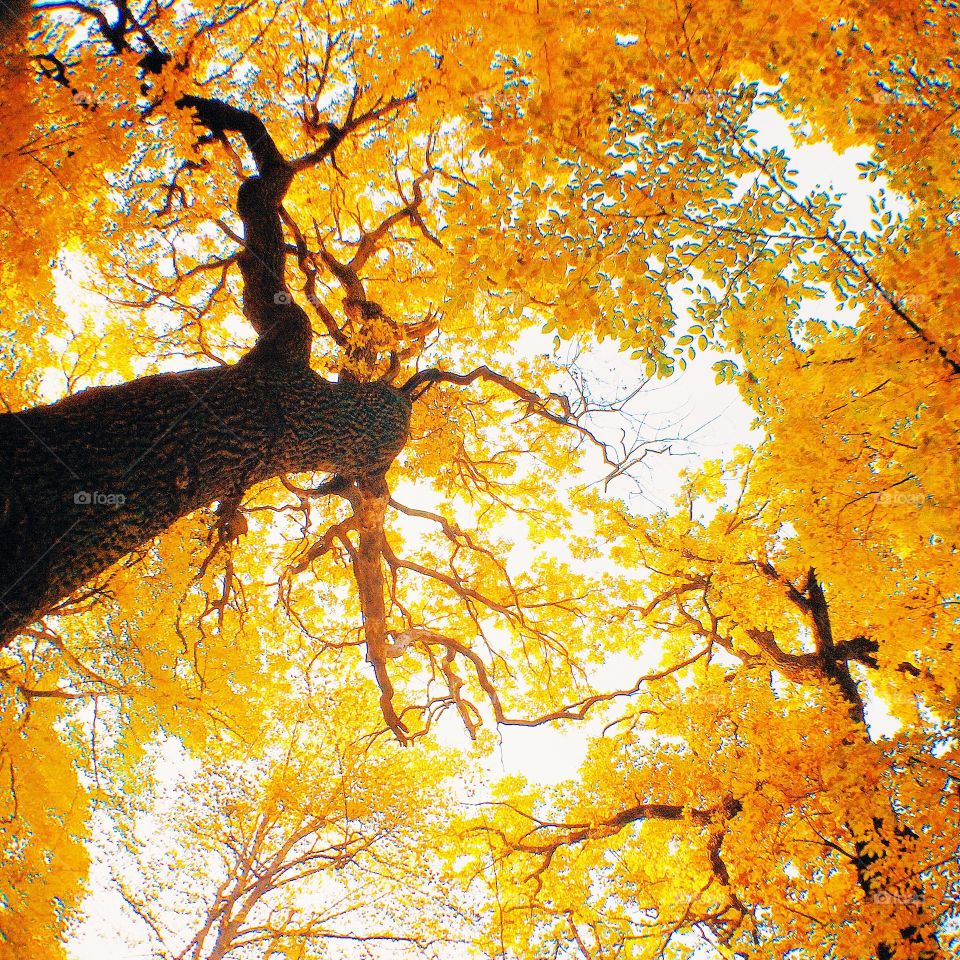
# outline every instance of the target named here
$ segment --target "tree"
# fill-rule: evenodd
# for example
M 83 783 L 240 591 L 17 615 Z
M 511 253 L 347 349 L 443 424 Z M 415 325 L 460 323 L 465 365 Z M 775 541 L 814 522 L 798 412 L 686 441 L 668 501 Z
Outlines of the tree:
M 269 815 L 271 777 L 246 748 L 260 728 L 283 731 L 311 697 L 316 658 L 333 660 L 350 690 L 352 653 L 361 648 L 378 687 L 380 721 L 399 742 L 420 741 L 451 710 L 467 730 L 585 720 L 614 732 L 595 737 L 581 778 L 552 797 L 511 781 L 448 848 L 424 811 L 420 836 L 469 876 L 492 858 L 489 953 L 669 956 L 705 939 L 721 955 L 943 956 L 952 932 L 957 836 L 955 724 L 957 335 L 946 309 L 956 283 L 954 13 L 941 3 L 804 5 L 779 13 L 749 2 L 567 8 L 542 2 L 429 9 L 371 4 L 107 5 L 41 3 L 29 55 L 9 54 L 6 124 L 21 131 L 0 201 L 10 229 L 3 295 L 8 414 L 0 417 L 3 525 L 4 763 L 11 783 L 4 846 L 16 869 L 1 892 L 18 922 L 0 921 L 11 950 L 45 951 L 78 902 L 86 803 L 117 806 L 103 764 L 127 777 L 150 742 L 173 732 L 210 767 L 250 764 L 251 823 Z M 690 474 L 676 513 L 645 517 L 619 487 L 655 445 L 604 427 L 605 416 L 629 427 L 627 394 L 600 393 L 588 359 L 606 337 L 633 357 L 637 383 L 709 359 L 756 412 L 764 442 Z M 857 229 L 830 184 L 800 189 L 782 144 L 767 145 L 752 125 L 774 114 L 794 141 L 867 146 L 875 221 Z M 615 690 L 596 666 L 611 654 L 655 663 Z M 70 791 L 25 792 L 23 771 L 33 755 Z M 881 735 L 869 721 L 882 702 L 901 728 Z M 229 801 L 213 790 L 214 820 L 230 821 Z
M 379 748 L 356 730 L 364 705 L 341 690 L 334 696 L 321 696 L 295 721 L 264 732 L 242 760 L 233 748 L 216 755 L 216 749 L 175 787 L 172 797 L 116 783 L 123 856 L 112 845 L 109 858 L 126 908 L 149 929 L 152 949 L 160 956 L 209 960 L 229 956 L 314 956 L 373 944 L 417 955 L 440 945 L 457 922 L 437 880 L 433 844 L 423 845 L 431 816 L 436 839 L 442 836 L 446 795 L 442 780 L 450 763 L 425 746 L 431 762 L 425 768 L 424 755 Z M 144 813 L 161 805 L 175 840 L 167 846 L 163 828 L 143 836 Z M 149 761 L 138 766 L 138 774 L 150 781 Z

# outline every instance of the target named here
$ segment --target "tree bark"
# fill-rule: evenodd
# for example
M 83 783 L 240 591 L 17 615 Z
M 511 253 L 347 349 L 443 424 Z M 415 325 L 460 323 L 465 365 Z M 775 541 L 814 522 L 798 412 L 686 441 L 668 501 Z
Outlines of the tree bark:
M 130 551 L 162 532 L 174 521 L 211 502 L 238 495 L 255 483 L 286 473 L 327 470 L 351 479 L 382 473 L 405 443 L 411 406 L 402 391 L 383 383 L 328 382 L 300 363 L 281 364 L 273 354 L 255 349 L 237 365 L 147 377 L 116 387 L 90 389 L 48 406 L 0 416 L 0 643 L 6 643 L 18 631 Z
M 252 484 L 289 472 L 330 471 L 351 482 L 381 477 L 406 441 L 411 407 L 406 393 L 383 382 L 326 381 L 310 369 L 311 323 L 286 286 L 281 203 L 296 172 L 329 159 L 345 136 L 403 104 L 394 100 L 359 115 L 352 100 L 343 127 L 329 126 L 329 136 L 316 150 L 294 162 L 285 160 L 259 117 L 219 100 L 184 95 L 176 105 L 191 111 L 213 139 L 225 140 L 228 131 L 241 134 L 258 170 L 239 185 L 236 210 L 244 226 L 243 248 L 237 258 L 243 282 L 243 310 L 259 338 L 251 351 L 236 365 L 146 377 L 120 386 L 94 388 L 45 407 L 0 416 L 0 648 L 24 627 L 129 552 L 163 531 L 174 521 L 215 500 L 235 499 Z

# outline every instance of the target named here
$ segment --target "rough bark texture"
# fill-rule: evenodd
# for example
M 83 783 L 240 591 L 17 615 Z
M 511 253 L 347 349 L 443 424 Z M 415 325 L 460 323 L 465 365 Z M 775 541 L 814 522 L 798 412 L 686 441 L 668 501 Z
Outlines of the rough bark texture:
M 384 384 L 329 383 L 305 367 L 285 367 L 263 362 L 254 353 L 235 366 L 148 377 L 117 387 L 91 389 L 47 407 L 0 416 L 0 637 L 6 638 L 109 565 L 196 508 L 239 493 L 259 481 L 288 472 L 326 470 L 353 478 L 383 471 L 405 442 L 410 405 L 400 391 Z
M 184 96 L 176 106 L 192 111 L 214 140 L 240 133 L 258 169 L 238 186 L 237 211 L 244 225 L 244 246 L 237 258 L 243 281 L 243 311 L 258 335 L 257 345 L 236 365 L 149 377 L 116 387 L 91 389 L 49 406 L 0 416 L 0 645 L 128 552 L 165 530 L 173 521 L 215 500 L 234 499 L 254 483 L 289 472 L 329 471 L 357 484 L 381 477 L 406 440 L 411 405 L 403 391 L 383 383 L 327 382 L 310 369 L 311 326 L 304 310 L 292 300 L 284 278 L 286 250 L 282 226 L 282 200 L 296 172 L 329 158 L 346 135 L 401 105 L 397 100 L 358 115 L 352 102 L 343 127 L 330 126 L 326 142 L 292 163 L 283 158 L 259 117 L 218 100 Z

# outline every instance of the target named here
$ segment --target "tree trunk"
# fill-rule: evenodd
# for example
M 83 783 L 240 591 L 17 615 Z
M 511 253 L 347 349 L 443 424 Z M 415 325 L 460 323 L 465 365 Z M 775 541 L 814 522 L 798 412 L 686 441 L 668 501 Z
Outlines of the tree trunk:
M 14 634 L 128 552 L 165 530 L 172 522 L 211 502 L 240 494 L 252 484 L 286 473 L 327 470 L 350 478 L 382 473 L 405 443 L 411 407 L 404 394 L 384 383 L 328 382 L 301 364 L 282 363 L 256 348 L 237 365 L 147 377 L 116 387 L 90 389 L 46 407 L 0 416 L 0 643 L 8 642 Z

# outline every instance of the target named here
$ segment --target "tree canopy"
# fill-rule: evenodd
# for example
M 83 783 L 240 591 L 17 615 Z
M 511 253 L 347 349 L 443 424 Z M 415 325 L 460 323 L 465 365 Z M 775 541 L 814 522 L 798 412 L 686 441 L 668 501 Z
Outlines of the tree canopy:
M 960 760 L 957 741 L 960 581 L 958 157 L 960 16 L 947 0 L 771 4 L 757 0 L 367 2 L 363 0 L 42 0 L 3 34 L 0 318 L 0 957 L 79 956 L 85 893 L 104 894 L 143 954 L 167 958 L 474 957 L 533 958 L 948 958 L 960 945 Z M 652 508 L 642 495 L 649 462 L 672 445 L 649 415 L 659 382 L 702 384 L 707 369 L 718 399 L 740 396 L 755 420 L 749 439 L 683 470 L 673 504 Z M 498 747 L 519 727 L 551 729 L 586 749 L 580 771 L 551 785 L 497 772 Z M 815 145 L 836 169 L 801 177 L 795 157 Z M 849 203 L 855 185 L 870 202 L 862 218 Z M 858 156 L 856 184 L 838 171 Z

